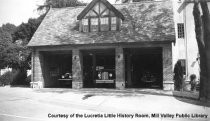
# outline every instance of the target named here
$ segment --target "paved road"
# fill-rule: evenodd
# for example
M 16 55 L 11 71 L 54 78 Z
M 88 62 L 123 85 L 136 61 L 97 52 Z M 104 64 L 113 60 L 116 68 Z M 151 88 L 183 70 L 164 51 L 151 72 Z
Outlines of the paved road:
M 103 91 L 99 92 L 98 90 L 84 91 L 75 90 L 57 89 L 51 89 L 35 90 L 27 88 L 12 88 L 0 87 L 0 121 L 52 121 L 57 120 L 62 121 L 73 120 L 84 121 L 94 120 L 96 121 L 101 120 L 106 121 L 113 120 L 140 121 L 138 120 L 155 121 L 191 121 L 189 120 L 210 121 L 210 107 L 204 105 L 208 105 L 197 101 L 183 98 L 177 98 L 170 96 L 154 95 L 138 93 L 134 92 L 132 93 L 111 92 L 107 93 Z

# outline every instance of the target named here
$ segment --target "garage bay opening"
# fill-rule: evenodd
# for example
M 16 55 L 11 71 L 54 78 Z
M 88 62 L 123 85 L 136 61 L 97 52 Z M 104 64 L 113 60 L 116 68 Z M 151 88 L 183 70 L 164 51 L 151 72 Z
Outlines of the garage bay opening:
M 115 88 L 115 50 L 113 49 L 95 49 L 93 50 L 84 50 L 82 51 L 83 57 L 83 72 L 84 78 L 83 76 L 84 81 L 83 84 L 85 88 Z
M 63 51 L 59 52 L 44 52 L 43 56 L 44 58 L 44 63 L 45 67 L 44 71 L 45 75 L 44 77 L 46 81 L 45 82 L 45 87 L 54 88 L 72 88 L 72 52 L 70 51 Z
M 127 48 L 129 49 L 124 49 L 125 59 L 125 69 L 126 87 L 129 88 L 157 88 L 162 89 L 163 87 L 163 81 L 162 58 L 162 49 L 160 48 L 131 48 L 133 49 Z

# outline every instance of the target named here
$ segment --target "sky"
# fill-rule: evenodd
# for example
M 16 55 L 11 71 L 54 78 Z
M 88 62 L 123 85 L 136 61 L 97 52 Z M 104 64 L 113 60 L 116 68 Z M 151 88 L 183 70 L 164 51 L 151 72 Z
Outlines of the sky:
M 23 22 L 27 22 L 29 18 L 35 18 L 39 16 L 39 14 L 36 10 L 36 9 L 38 5 L 42 5 L 44 2 L 44 0 L 0 0 L 0 26 L 2 26 L 2 24 L 11 23 L 17 26 L 21 24 Z M 107 0 L 111 3 L 113 3 L 116 1 L 114 0 Z M 81 1 L 89 2 L 92 0 L 83 0 Z
M 21 24 L 23 22 L 27 22 L 29 18 L 33 18 L 38 17 L 38 14 L 36 10 L 37 6 L 38 5 L 43 4 L 43 0 L 0 0 L 0 27 L 3 24 L 7 23 L 11 23 L 17 25 Z

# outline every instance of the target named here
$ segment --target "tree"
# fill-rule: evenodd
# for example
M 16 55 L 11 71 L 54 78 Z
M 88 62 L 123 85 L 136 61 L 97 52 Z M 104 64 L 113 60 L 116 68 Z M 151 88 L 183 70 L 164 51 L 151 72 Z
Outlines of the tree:
M 7 56 L 7 52 L 6 54 L 5 49 L 11 45 L 12 43 L 12 34 L 14 31 L 16 27 L 14 25 L 10 24 L 6 24 L 1 27 L 0 28 L 0 69 L 1 69 L 7 66 L 5 59 L 5 57 Z
M 30 18 L 27 23 L 23 23 L 17 27 L 15 27 L 10 24 L 3 25 L 0 29 L 0 68 L 2 64 L 2 67 L 8 66 L 14 69 L 18 70 L 19 75 L 23 75 L 20 79 L 17 79 L 16 84 L 22 84 L 23 78 L 21 78 L 26 76 L 26 70 L 30 68 L 31 55 L 31 51 L 30 50 L 27 46 L 28 43 L 31 39 L 33 35 L 38 28 L 47 13 L 47 11 L 43 13 L 45 14 L 40 15 L 40 17 L 34 19 Z M 76 0 L 46 0 L 44 5 L 38 7 L 39 10 L 44 9 L 48 10 L 50 6 L 59 8 L 64 7 L 74 6 L 85 5 L 80 2 Z M 14 28 L 16 29 L 11 29 Z
M 11 29 L 11 24 L 5 24 L 7 25 L 3 25 L 0 29 L 0 63 L 0 68 L 10 67 L 13 68 L 21 68 L 25 65 L 23 64 L 25 60 L 22 58 L 28 58 L 24 56 L 28 56 L 30 54 L 28 54 L 26 46 L 22 44 L 18 44 L 15 42 L 13 42 L 13 40 L 12 35 L 15 30 L 14 26 L 13 25 Z M 19 53 L 21 52 L 22 54 Z M 19 58 L 21 57 L 22 59 Z M 7 26 L 8 25 L 10 26 Z M 9 33 L 10 32 L 12 33 Z
M 1 28 L 4 32 L 7 32 L 11 34 L 15 31 L 16 27 L 15 25 L 8 23 L 7 24 L 3 24 Z
M 42 11 L 43 10 L 47 12 L 48 11 L 50 7 L 57 8 L 68 7 L 83 6 L 87 4 L 85 3 L 84 3 L 78 0 L 46 0 L 44 4 L 45 5 L 40 5 L 37 9 L 38 11 Z
M 37 19 L 30 19 L 29 18 L 28 23 L 23 23 L 19 26 L 17 27 L 11 24 L 6 24 L 1 27 L 0 28 L 0 67 L 1 69 L 7 67 L 8 67 L 12 68 L 14 73 L 13 76 L 13 83 L 11 84 L 25 84 L 25 81 L 24 81 L 27 75 L 27 74 L 26 70 L 30 68 L 29 61 L 30 63 L 30 51 L 26 46 L 29 41 L 38 27 L 41 22 L 43 18 L 42 16 Z
M 30 19 L 29 18 L 28 23 L 23 23 L 17 27 L 13 25 L 8 23 L 3 25 L 0 28 L 0 69 L 7 67 L 13 68 L 13 70 L 18 70 L 18 73 L 15 75 L 21 78 L 19 79 L 17 79 L 16 84 L 22 84 L 23 81 L 24 83 L 24 79 L 26 74 L 26 70 L 29 69 L 30 69 L 30 49 L 27 48 L 27 45 L 33 35 L 40 24 L 44 17 L 44 15 L 41 15 L 39 18 L 35 19 Z M 20 75 L 24 75 L 25 76 L 20 76 Z
M 30 68 L 30 66 L 29 64 L 31 60 L 30 61 L 31 52 L 29 48 L 27 46 L 28 43 L 31 39 L 33 35 L 41 23 L 45 16 L 45 14 L 44 14 L 39 17 L 35 19 L 30 18 L 27 23 L 23 23 L 17 27 L 13 34 L 13 43 L 15 44 L 12 44 L 5 49 L 5 52 L 7 53 L 7 57 L 6 55 L 5 59 L 7 61 L 7 65 L 8 65 L 13 68 L 25 70 Z
M 19 40 L 20 40 L 24 41 L 25 45 L 30 41 L 33 35 L 41 23 L 45 16 L 45 14 L 42 15 L 36 19 L 34 19 L 30 18 L 27 23 L 23 23 L 17 27 L 14 33 L 13 34 L 13 39 L 14 41 Z
M 207 0 L 195 0 L 194 3 L 193 13 L 194 17 L 195 25 L 196 38 L 198 46 L 200 57 L 200 93 L 199 98 L 202 99 L 206 100 L 210 100 L 210 61 L 210 16 L 208 7 L 207 2 Z M 201 17 L 201 13 L 200 11 L 199 6 L 200 4 L 203 15 Z

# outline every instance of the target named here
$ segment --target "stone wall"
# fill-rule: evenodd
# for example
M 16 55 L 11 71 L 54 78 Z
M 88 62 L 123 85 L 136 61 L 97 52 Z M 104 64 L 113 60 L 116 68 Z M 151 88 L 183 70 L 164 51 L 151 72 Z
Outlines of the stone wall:
M 116 85 L 115 85 L 117 89 L 124 89 L 125 87 L 125 69 L 124 56 L 123 49 L 122 47 L 118 47 L 118 49 L 117 47 L 115 51 L 116 51 L 115 57 L 116 55 L 115 60 L 116 58 L 115 66 L 116 64 L 115 70 L 116 68 Z
M 172 48 L 171 44 L 161 44 L 157 45 L 146 45 L 149 47 L 162 47 L 162 52 L 163 72 L 163 89 L 166 90 L 173 90 L 174 88 L 173 77 L 172 58 Z M 124 48 L 141 47 L 145 47 L 145 45 L 140 45 L 140 43 L 137 47 L 137 45 L 131 46 L 132 45 L 126 46 L 115 46 L 115 62 L 116 76 L 115 87 L 118 89 L 124 89 L 125 87 L 125 59 L 123 49 Z M 83 62 L 82 55 L 80 51 L 83 48 L 69 48 L 67 49 L 72 50 L 72 76 L 73 74 L 72 88 L 76 89 L 83 88 Z M 42 83 L 41 87 L 45 86 L 43 82 L 47 81 L 44 77 L 43 72 L 44 66 L 43 59 L 44 61 L 43 55 L 38 48 L 36 51 L 33 51 L 32 56 L 32 81 L 40 84 L 40 82 Z M 49 51 L 49 48 L 44 51 Z M 105 47 L 107 46 L 102 46 Z M 99 49 L 101 48 L 96 48 Z
M 162 52 L 163 68 L 163 90 L 174 90 L 173 74 L 173 70 L 172 59 L 172 49 L 171 45 L 166 45 L 168 46 L 163 46 Z
M 83 86 L 83 68 L 82 64 L 83 65 L 82 61 L 82 57 L 81 53 L 79 49 L 73 49 L 72 52 L 72 76 L 73 74 L 72 88 L 77 89 L 82 88 Z
M 32 77 L 31 81 L 32 79 L 31 83 L 31 87 L 36 88 L 36 87 L 43 88 L 44 86 L 44 78 L 43 71 L 44 67 L 43 69 L 44 64 L 43 59 L 43 55 L 38 51 L 33 51 L 32 54 L 32 74 L 31 79 Z

